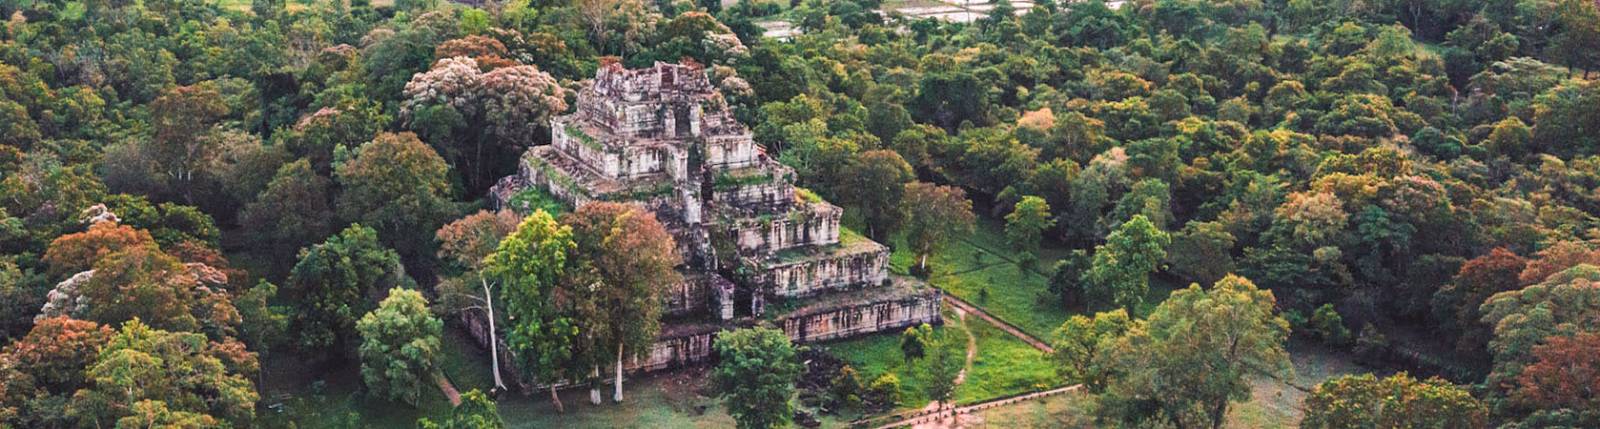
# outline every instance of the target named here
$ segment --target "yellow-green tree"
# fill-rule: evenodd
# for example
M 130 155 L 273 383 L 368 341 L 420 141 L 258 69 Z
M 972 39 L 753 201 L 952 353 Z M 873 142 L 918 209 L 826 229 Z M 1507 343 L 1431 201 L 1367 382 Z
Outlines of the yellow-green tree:
M 1111 347 L 1108 364 L 1117 375 L 1108 384 L 1102 403 L 1103 416 L 1127 422 L 1157 421 L 1181 427 L 1221 427 L 1231 402 L 1248 400 L 1251 390 L 1249 378 L 1257 373 L 1286 375 L 1291 370 L 1285 346 L 1290 329 L 1287 322 L 1275 312 L 1275 299 L 1271 291 L 1261 290 L 1245 278 L 1229 275 L 1208 290 L 1196 285 L 1175 292 L 1157 307 L 1147 320 L 1136 324 Z
M 362 338 L 359 353 L 363 381 L 374 394 L 393 400 L 401 400 L 414 406 L 419 404 L 423 392 L 431 386 L 438 369 L 437 359 L 441 349 L 440 337 L 443 323 L 429 312 L 427 300 L 417 291 L 408 289 L 395 289 L 381 302 L 376 310 L 368 313 L 357 322 L 357 329 Z

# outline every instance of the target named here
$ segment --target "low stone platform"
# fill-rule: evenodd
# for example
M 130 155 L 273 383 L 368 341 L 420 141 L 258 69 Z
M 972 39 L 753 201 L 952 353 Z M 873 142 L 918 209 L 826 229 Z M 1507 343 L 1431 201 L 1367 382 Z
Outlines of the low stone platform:
M 808 297 L 827 292 L 879 285 L 887 278 L 888 248 L 884 246 L 853 233 L 839 234 L 838 242 L 830 245 L 798 247 L 782 251 L 765 258 L 747 258 L 747 265 L 756 267 L 751 279 L 754 284 L 779 297 L 791 298 Z

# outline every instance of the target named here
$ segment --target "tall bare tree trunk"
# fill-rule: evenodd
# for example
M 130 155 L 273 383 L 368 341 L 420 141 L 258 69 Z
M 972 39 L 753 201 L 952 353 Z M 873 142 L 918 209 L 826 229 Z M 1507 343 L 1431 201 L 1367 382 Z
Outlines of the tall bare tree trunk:
M 600 405 L 602 402 L 600 390 L 600 372 L 598 364 L 596 364 L 592 367 L 591 378 L 590 400 L 593 405 Z
M 495 316 L 492 304 L 492 295 L 486 281 L 480 278 L 480 282 L 484 290 L 486 307 L 489 321 L 489 332 L 491 349 L 492 369 L 495 386 L 498 389 L 505 389 L 499 366 L 497 345 L 498 347 L 498 342 L 495 324 Z M 559 411 L 560 406 L 558 401 L 557 406 Z
M 555 383 L 550 383 L 549 388 L 549 393 L 551 397 L 553 403 L 558 413 L 564 413 L 564 406 L 557 392 Z
M 618 403 L 623 402 L 623 350 L 624 344 L 619 342 L 616 364 L 616 376 L 614 386 L 614 401 Z

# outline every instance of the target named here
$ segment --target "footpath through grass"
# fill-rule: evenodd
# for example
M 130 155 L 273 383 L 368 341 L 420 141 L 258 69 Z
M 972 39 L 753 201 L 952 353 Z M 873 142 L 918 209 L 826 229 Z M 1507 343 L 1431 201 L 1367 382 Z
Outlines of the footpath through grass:
M 957 387 L 954 396 L 957 403 L 973 403 L 998 397 L 1046 389 L 1059 383 L 1047 355 L 971 314 L 963 321 L 948 306 L 944 312 L 946 323 L 934 329 L 942 335 L 951 335 L 954 339 L 946 343 L 952 353 L 965 357 L 967 343 L 966 336 L 969 331 L 976 339 L 976 354 L 963 383 Z M 901 382 L 901 403 L 895 411 L 921 409 L 931 401 L 924 392 L 925 378 L 920 374 L 921 362 L 906 363 L 899 348 L 900 336 L 891 334 L 880 334 L 817 346 L 828 350 L 851 365 L 868 381 L 886 373 L 893 373 Z

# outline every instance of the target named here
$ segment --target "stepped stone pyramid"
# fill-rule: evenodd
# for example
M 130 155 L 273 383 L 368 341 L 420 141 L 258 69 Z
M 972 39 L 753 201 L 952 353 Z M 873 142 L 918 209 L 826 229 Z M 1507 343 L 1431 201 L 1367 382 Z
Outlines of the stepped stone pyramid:
M 940 322 L 939 291 L 913 279 L 888 275 L 888 248 L 840 227 L 841 209 L 794 185 L 795 172 L 767 155 L 746 126 L 738 122 L 700 65 L 657 63 L 652 67 L 630 70 L 609 60 L 577 95 L 576 112 L 551 119 L 553 144 L 531 148 L 522 157 L 518 174 L 502 179 L 493 192 L 502 205 L 530 189 L 542 191 L 574 208 L 594 201 L 633 202 L 652 210 L 674 237 L 685 262 L 680 268 L 686 281 L 667 290 L 667 319 L 651 355 L 627 365 L 634 371 L 658 370 L 706 360 L 714 333 L 767 320 L 798 342 L 821 341 Z

